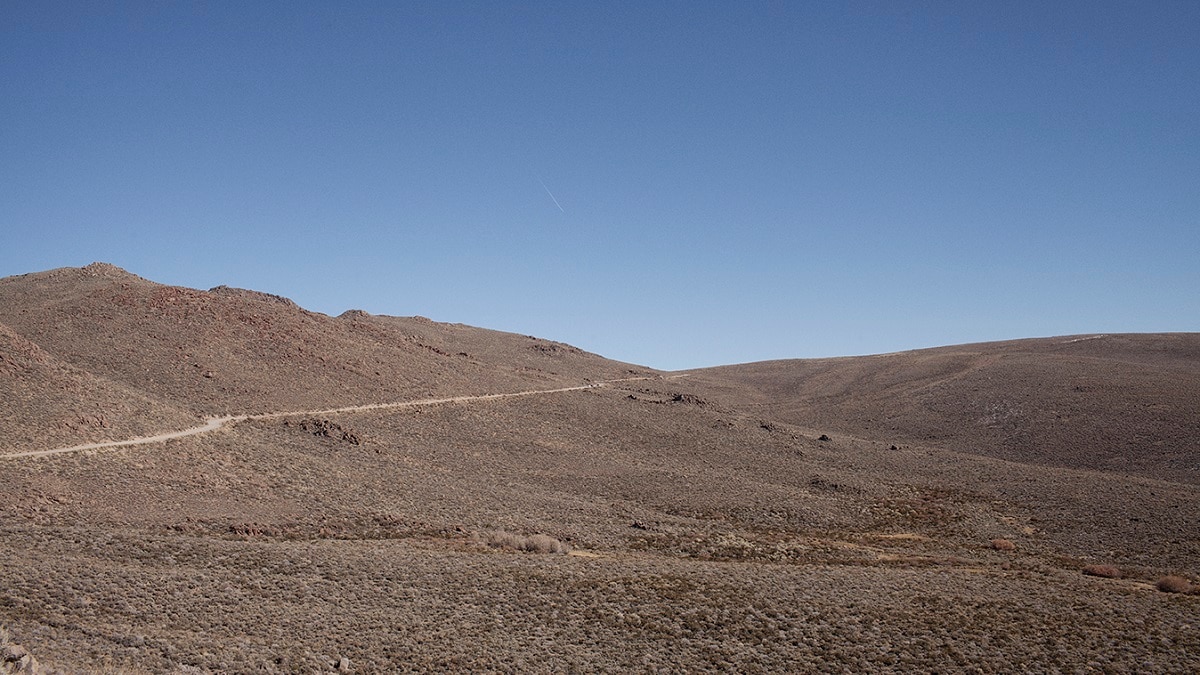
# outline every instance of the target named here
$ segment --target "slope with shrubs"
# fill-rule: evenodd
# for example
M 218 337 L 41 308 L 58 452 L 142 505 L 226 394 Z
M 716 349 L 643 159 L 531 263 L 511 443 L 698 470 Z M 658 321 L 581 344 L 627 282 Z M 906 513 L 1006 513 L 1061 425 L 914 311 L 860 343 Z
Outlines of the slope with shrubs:
M 692 381 L 705 386 L 710 394 L 738 407 L 801 425 L 897 443 L 929 444 L 1021 462 L 1137 474 L 1177 481 L 1200 483 L 1200 404 L 1200 334 L 1114 335 L 1034 339 L 939 348 L 875 356 L 764 362 L 692 371 Z
M 344 657 L 365 671 L 394 671 L 405 667 L 540 670 L 550 662 L 562 668 L 797 671 L 825 666 L 851 670 L 1068 669 L 1094 661 L 1097 668 L 1184 671 L 1196 665 L 1196 634 L 1188 628 L 1200 596 L 1155 591 L 1154 581 L 1169 574 L 1193 578 L 1200 567 L 1194 486 L 1072 470 L 1034 467 L 926 447 L 892 450 L 885 444 L 840 438 L 824 441 L 786 423 L 740 414 L 692 394 L 683 380 L 633 383 L 548 396 L 338 415 L 336 423 L 362 439 L 357 445 L 281 419 L 242 423 L 221 434 L 111 453 L 10 461 L 7 487 L 14 500 L 0 509 L 0 614 L 26 645 L 58 663 L 126 665 L 135 669 L 306 672 L 330 667 Z M 1122 580 L 1087 576 L 1080 571 L 1090 563 L 1122 566 Z
M 195 417 L 182 410 L 64 363 L 5 325 L 0 323 L 0 418 L 0 454 L 13 451 L 38 450 L 97 441 L 122 439 L 195 425 Z

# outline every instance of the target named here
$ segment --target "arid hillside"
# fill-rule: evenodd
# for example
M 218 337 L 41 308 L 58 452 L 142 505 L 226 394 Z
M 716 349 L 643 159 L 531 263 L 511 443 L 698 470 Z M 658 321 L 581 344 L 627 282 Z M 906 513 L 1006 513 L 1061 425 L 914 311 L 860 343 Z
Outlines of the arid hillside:
M 24 449 L 35 449 L 138 436 L 165 428 L 182 427 L 194 422 L 194 416 L 163 402 L 65 363 L 0 323 L 0 433 L 0 453 Z
M 1021 462 L 1143 475 L 1200 484 L 1200 334 L 1118 334 L 1035 339 L 957 346 L 864 357 L 764 362 L 714 368 L 690 373 L 693 382 L 735 407 L 805 427 L 884 440 L 902 445 L 918 443 Z
M 414 318 L 378 317 L 352 310 L 336 318 L 304 310 L 283 297 L 222 286 L 206 291 L 156 284 L 108 264 L 96 263 L 83 268 L 67 268 L 0 279 L 0 321 L 65 364 L 197 415 L 313 409 L 451 394 L 483 393 L 650 373 L 552 341 Z
M 160 285 L 99 264 L 0 279 L 0 669 L 42 664 L 28 672 L 268 673 L 450 671 L 485 672 L 1077 672 L 1196 672 L 1200 667 L 1200 488 L 1187 472 L 1196 463 L 1196 336 L 1122 336 L 973 345 L 878 357 L 761 364 L 670 374 L 605 359 L 553 341 L 419 319 L 311 313 L 273 296 L 225 288 L 201 291 Z M 154 443 L 34 456 L 15 453 L 193 427 L 210 415 L 233 415 L 201 433 Z M 1140 455 L 1117 462 L 1126 445 L 1108 444 L 1095 460 L 1078 457 L 1098 429 L 1150 438 Z M 1016 444 L 1022 432 L 1043 445 Z M 78 422 L 93 413 L 109 425 Z

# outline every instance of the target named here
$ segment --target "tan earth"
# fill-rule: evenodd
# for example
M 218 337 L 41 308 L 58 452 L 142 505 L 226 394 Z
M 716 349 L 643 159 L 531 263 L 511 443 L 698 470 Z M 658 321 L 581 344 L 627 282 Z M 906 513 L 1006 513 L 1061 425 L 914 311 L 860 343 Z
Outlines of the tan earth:
M 1200 660 L 1200 334 L 1073 336 L 942 348 L 871 357 L 757 363 L 672 374 L 609 360 L 553 341 L 413 318 L 315 314 L 275 296 L 223 287 L 208 291 L 162 286 L 100 263 L 0 279 L 0 625 L 0 671 L 73 672 L 719 671 L 732 672 L 1196 672 Z

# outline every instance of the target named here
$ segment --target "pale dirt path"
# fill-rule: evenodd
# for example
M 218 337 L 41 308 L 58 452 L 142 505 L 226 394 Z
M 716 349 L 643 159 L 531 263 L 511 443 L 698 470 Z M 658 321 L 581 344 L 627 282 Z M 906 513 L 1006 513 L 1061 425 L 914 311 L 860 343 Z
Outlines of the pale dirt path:
M 41 457 L 67 453 L 106 449 L 155 443 L 216 431 L 230 424 L 248 420 L 271 419 L 301 415 L 322 415 L 417 407 L 421 406 L 512 398 L 570 392 L 602 387 L 611 383 L 631 381 L 663 379 L 657 376 L 625 378 L 595 382 L 583 385 L 550 389 L 479 395 L 470 395 L 397 402 L 369 404 L 318 410 L 309 410 L 237 415 L 209 418 L 202 425 L 182 430 L 118 441 L 106 441 L 52 449 L 0 454 L 0 458 Z M 681 377 L 676 375 L 669 378 Z
M 205 433 L 219 429 L 229 422 L 247 419 L 248 416 L 227 416 L 216 418 L 208 418 L 205 424 L 183 430 L 119 441 L 110 441 L 85 444 L 61 448 L 3 454 L 0 458 L 36 457 L 67 453 L 155 443 L 183 437 Z

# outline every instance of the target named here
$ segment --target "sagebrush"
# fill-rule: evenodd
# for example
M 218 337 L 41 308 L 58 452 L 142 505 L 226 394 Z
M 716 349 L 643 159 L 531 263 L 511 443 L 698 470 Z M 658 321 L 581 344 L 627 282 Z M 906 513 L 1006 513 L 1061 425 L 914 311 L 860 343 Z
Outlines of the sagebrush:
M 564 554 L 572 551 L 570 546 L 553 537 L 543 534 L 537 534 L 526 536 L 501 530 L 485 531 L 476 536 L 477 540 L 492 547 L 537 553 L 553 553 Z

